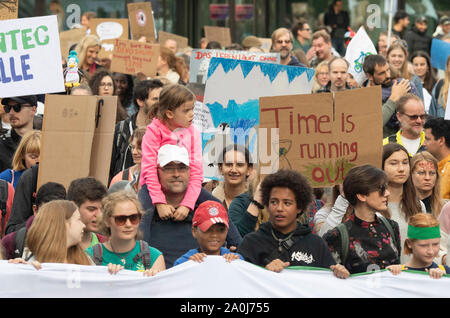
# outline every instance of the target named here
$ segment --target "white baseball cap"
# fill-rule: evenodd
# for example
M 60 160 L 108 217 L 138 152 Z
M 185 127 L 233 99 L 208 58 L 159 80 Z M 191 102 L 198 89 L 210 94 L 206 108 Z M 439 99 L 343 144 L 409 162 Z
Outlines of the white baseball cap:
M 166 166 L 168 163 L 173 162 L 179 162 L 184 164 L 189 167 L 189 157 L 187 149 L 176 145 L 166 144 L 161 147 L 158 152 L 158 164 L 161 168 L 162 167 Z

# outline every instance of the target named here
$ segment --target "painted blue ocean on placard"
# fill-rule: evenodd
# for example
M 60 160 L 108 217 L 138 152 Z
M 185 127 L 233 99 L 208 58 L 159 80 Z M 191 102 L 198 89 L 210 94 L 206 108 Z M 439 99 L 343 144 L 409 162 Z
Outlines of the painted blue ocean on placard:
M 229 59 L 217 58 L 212 58 L 210 62 L 203 103 L 207 106 L 214 126 L 213 128 L 203 132 L 202 139 L 204 166 L 204 174 L 206 178 L 220 179 L 216 164 L 219 151 L 216 142 L 219 137 L 229 136 L 229 142 L 243 144 L 247 146 L 253 158 L 257 161 L 257 130 L 259 123 L 259 97 L 275 96 L 311 93 L 314 70 L 307 68 Z

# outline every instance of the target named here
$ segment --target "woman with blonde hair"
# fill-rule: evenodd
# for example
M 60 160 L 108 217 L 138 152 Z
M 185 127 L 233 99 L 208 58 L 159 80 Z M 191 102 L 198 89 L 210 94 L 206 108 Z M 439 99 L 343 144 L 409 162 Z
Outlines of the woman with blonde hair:
M 312 90 L 314 94 L 316 92 L 327 85 L 330 79 L 329 74 L 328 62 L 327 61 L 323 61 L 315 68 L 315 72 L 313 84 L 313 88 Z
M 412 256 L 409 261 L 401 265 L 393 265 L 386 267 L 395 275 L 399 275 L 401 271 L 408 270 L 423 271 L 428 272 L 431 277 L 435 279 L 441 278 L 445 274 L 450 274 L 450 267 L 443 265 L 439 265 L 433 261 L 438 254 L 440 246 L 441 234 L 439 223 L 437 219 L 433 215 L 426 213 L 418 213 L 410 218 L 408 228 L 407 237 L 404 244 L 404 253 Z
M 95 35 L 86 35 L 75 48 L 78 55 L 79 65 L 78 64 L 79 69 L 83 71 L 89 78 L 89 74 L 95 73 L 96 69 L 101 66 L 95 62 L 97 62 L 97 57 L 101 48 L 100 39 Z
M 444 78 L 439 80 L 435 85 L 432 92 L 433 97 L 438 101 L 435 103 L 436 107 L 430 107 L 429 114 L 436 117 L 445 117 L 446 105 L 448 96 L 450 81 L 450 55 L 449 55 L 446 62 L 446 69 Z
M 422 151 L 414 155 L 411 160 L 411 174 L 414 186 L 415 186 L 418 198 L 425 204 L 426 212 L 433 214 L 437 219 L 445 202 L 441 199 L 440 192 L 440 177 L 438 171 L 438 161 L 432 154 L 426 151 Z
M 7 169 L 0 173 L 0 178 L 12 184 L 15 189 L 21 176 L 24 171 L 39 162 L 40 154 L 40 148 L 41 132 L 37 130 L 33 130 L 26 133 L 22 138 L 15 152 L 12 162 L 13 169 Z
M 125 269 L 144 272 L 144 276 L 152 276 L 165 269 L 165 262 L 162 253 L 158 250 L 149 246 L 145 241 L 137 240 L 138 230 L 139 223 L 143 214 L 141 205 L 135 194 L 125 190 L 112 193 L 103 199 L 103 212 L 100 220 L 99 227 L 101 232 L 110 237 L 109 241 L 104 243 L 100 243 L 86 249 L 86 251 L 93 260 L 96 265 L 108 266 L 109 273 L 116 273 L 120 270 Z
M 157 76 L 163 76 L 167 78 L 171 84 L 185 84 L 182 79 L 186 78 L 186 73 L 185 75 L 186 69 L 185 64 L 183 58 L 177 57 L 175 55 L 171 50 L 165 47 L 160 47 L 160 54 L 157 66 Z

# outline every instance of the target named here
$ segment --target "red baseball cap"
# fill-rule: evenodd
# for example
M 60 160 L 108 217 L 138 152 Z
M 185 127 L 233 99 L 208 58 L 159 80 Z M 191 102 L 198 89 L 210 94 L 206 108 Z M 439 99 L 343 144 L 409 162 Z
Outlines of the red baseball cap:
M 197 226 L 202 232 L 206 232 L 213 224 L 221 223 L 225 224 L 228 229 L 229 225 L 229 221 L 227 211 L 221 203 L 214 201 L 205 201 L 199 205 L 194 214 L 192 222 L 192 227 Z

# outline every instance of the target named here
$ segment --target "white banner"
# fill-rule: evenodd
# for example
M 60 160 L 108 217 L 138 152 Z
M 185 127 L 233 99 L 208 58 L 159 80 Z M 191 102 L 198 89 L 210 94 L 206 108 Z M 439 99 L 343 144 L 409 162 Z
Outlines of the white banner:
M 360 85 L 363 83 L 366 78 L 366 76 L 363 70 L 363 66 L 364 60 L 367 55 L 374 54 L 378 54 L 372 41 L 366 32 L 364 27 L 360 27 L 360 28 L 354 37 L 350 42 L 347 48 L 345 58 L 350 64 L 348 71 Z
M 220 256 L 208 256 L 203 263 L 187 262 L 159 273 L 153 277 L 144 277 L 142 273 L 124 270 L 115 275 L 109 275 L 105 266 L 85 266 L 62 264 L 42 264 L 42 269 L 38 271 L 30 265 L 10 264 L 5 261 L 0 261 L 0 298 L 49 298 L 53 297 L 76 298 L 95 298 L 99 297 L 110 298 L 380 298 L 384 297 L 393 298 L 415 297 L 419 298 L 438 297 L 450 297 L 450 280 L 447 276 L 440 279 L 431 279 L 428 274 L 404 272 L 396 277 L 388 271 L 382 271 L 366 275 L 356 275 L 345 280 L 336 278 L 330 270 L 301 269 L 297 268 L 283 270 L 281 273 L 275 273 L 249 263 L 239 260 L 228 263 Z
M 57 19 L 55 15 L 51 16 L 47 16 L 0 21 L 0 98 L 26 95 L 30 95 L 61 92 L 65 91 Z

